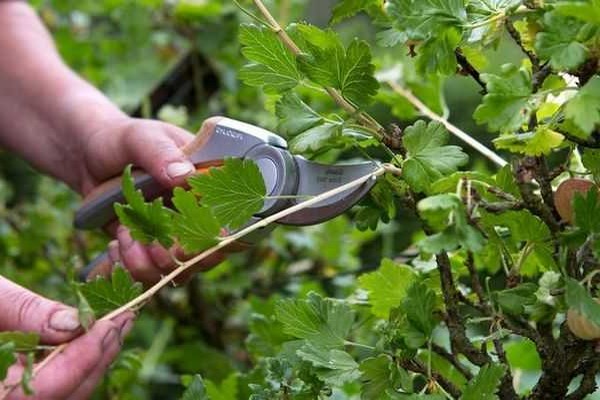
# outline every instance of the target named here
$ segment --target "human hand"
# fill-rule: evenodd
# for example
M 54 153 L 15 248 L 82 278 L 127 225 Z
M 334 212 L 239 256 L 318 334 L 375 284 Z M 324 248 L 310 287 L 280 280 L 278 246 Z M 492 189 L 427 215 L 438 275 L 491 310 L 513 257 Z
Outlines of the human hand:
M 104 181 L 120 174 L 125 166 L 131 163 L 147 172 L 165 187 L 172 187 L 183 184 L 186 178 L 195 172 L 195 168 L 181 149 L 186 144 L 193 139 L 193 135 L 182 129 L 164 122 L 120 117 L 103 123 L 98 129 L 91 132 L 83 143 L 82 159 L 80 163 L 83 167 L 80 181 L 81 193 L 87 194 Z M 173 256 L 181 260 L 184 256 L 179 248 L 166 249 L 159 245 L 145 246 L 133 240 L 128 230 L 122 226 L 113 226 L 111 230 L 117 238 L 109 244 L 109 252 L 111 263 L 119 262 L 125 266 L 136 280 L 149 284 L 154 283 L 174 269 Z M 204 269 L 214 266 L 222 260 L 222 254 L 218 253 L 201 262 L 194 270 L 186 273 L 187 277 L 199 269 Z
M 35 395 L 26 397 L 19 385 L 24 369 L 22 363 L 18 362 L 10 368 L 6 380 L 0 384 L 0 396 L 7 395 L 6 399 L 63 399 L 76 400 L 89 398 L 97 384 L 120 350 L 123 339 L 133 326 L 133 312 L 125 313 L 111 321 L 96 322 L 89 331 L 82 335 L 83 331 L 77 316 L 77 310 L 57 302 L 46 299 L 0 276 L 0 331 L 18 331 L 39 333 L 42 344 L 55 345 L 69 342 L 66 348 L 35 375 L 30 383 Z

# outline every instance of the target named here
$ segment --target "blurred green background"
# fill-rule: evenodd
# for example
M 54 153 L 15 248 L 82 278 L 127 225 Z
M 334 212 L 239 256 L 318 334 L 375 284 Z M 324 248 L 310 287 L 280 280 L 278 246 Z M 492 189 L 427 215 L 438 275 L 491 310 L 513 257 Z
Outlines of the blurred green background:
M 123 353 L 96 395 L 103 399 L 160 399 L 177 398 L 181 392 L 180 376 L 199 372 L 216 385 L 222 385 L 222 393 L 234 387 L 237 395 L 222 398 L 248 398 L 248 383 L 262 378 L 252 374 L 236 375 L 235 371 L 250 371 L 256 360 L 256 354 L 265 354 L 256 315 L 269 315 L 277 296 L 299 296 L 311 290 L 338 297 L 353 293 L 356 272 L 376 268 L 381 257 L 401 257 L 416 231 L 416 222 L 400 208 L 394 221 L 367 232 L 358 231 L 346 215 L 319 226 L 297 229 L 278 229 L 261 244 L 246 252 L 232 256 L 219 267 L 196 278 L 187 285 L 162 291 L 142 312 Z M 221 114 L 275 129 L 276 121 L 272 112 L 273 98 L 240 83 L 236 72 L 245 63 L 236 40 L 239 23 L 251 21 L 232 2 L 207 0 L 38 0 L 31 2 L 51 32 L 65 61 L 125 110 L 151 117 L 152 105 L 148 96 L 179 61 L 192 51 L 199 55 L 192 69 L 193 91 L 196 101 L 193 106 L 169 105 L 156 110 L 157 117 L 195 131 L 207 116 Z M 100 233 L 78 232 L 72 229 L 73 214 L 80 200 L 64 186 L 38 174 L 12 154 L 2 153 L 0 157 L 0 252 L 2 274 L 40 293 L 75 304 L 68 282 L 78 269 L 104 248 L 108 239 Z M 491 137 L 474 124 L 471 115 L 480 99 L 479 88 L 471 79 L 458 76 L 443 83 L 414 77 L 415 83 L 429 90 L 438 103 L 438 110 L 449 112 L 451 121 L 487 143 Z M 324 27 L 328 23 L 332 1 L 279 0 L 265 2 L 282 23 L 305 20 Z M 383 93 L 371 112 L 381 123 L 405 125 L 417 115 Z M 346 39 L 357 36 L 374 43 L 377 28 L 361 15 L 335 27 Z M 411 66 L 406 48 L 382 49 L 372 45 L 376 63 L 383 69 L 397 59 Z M 514 351 L 523 370 L 521 377 L 525 382 L 540 367 L 526 342 Z M 501 42 L 486 70 L 496 70 L 500 64 L 520 57 L 517 50 Z M 325 98 L 313 98 L 311 102 L 326 111 L 333 106 Z M 483 168 L 489 167 L 475 157 L 472 162 Z M 439 100 L 443 90 L 445 104 Z M 339 154 L 324 156 L 333 159 Z

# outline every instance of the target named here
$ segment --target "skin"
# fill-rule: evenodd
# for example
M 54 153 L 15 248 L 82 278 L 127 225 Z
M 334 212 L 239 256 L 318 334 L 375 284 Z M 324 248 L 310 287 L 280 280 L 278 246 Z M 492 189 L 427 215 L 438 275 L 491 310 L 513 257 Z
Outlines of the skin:
M 132 163 L 146 171 L 166 187 L 181 185 L 194 168 L 179 148 L 192 139 L 190 132 L 162 122 L 130 118 L 109 101 L 104 95 L 69 69 L 60 58 L 50 36 L 34 11 L 25 2 L 0 0 L 0 146 L 21 156 L 39 170 L 64 182 L 84 197 L 102 182 L 119 174 L 127 164 Z M 84 335 L 72 308 L 43 298 L 5 279 L 0 276 L 0 330 L 33 331 L 40 333 L 44 344 L 56 344 L 70 342 L 63 354 L 55 359 L 36 376 L 32 384 L 38 399 L 87 399 L 118 352 L 123 338 L 132 325 L 133 314 L 125 314 L 113 321 L 97 323 Z M 122 262 L 135 278 L 149 285 L 174 268 L 170 252 L 179 251 L 154 245 L 146 247 L 133 240 L 126 228 L 118 227 L 114 232 L 115 238 L 109 245 L 111 260 Z M 18 380 L 23 368 L 18 364 L 11 368 L 7 382 Z M 220 254 L 204 262 L 200 269 L 211 267 L 223 259 Z M 23 394 L 16 389 L 9 394 L 11 399 L 23 398 Z

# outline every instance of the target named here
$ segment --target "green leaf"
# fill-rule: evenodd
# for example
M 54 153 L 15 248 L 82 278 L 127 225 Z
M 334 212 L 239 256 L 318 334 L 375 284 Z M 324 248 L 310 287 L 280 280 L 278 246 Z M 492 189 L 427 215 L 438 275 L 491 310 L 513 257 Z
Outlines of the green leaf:
M 336 33 L 330 30 L 324 31 L 310 25 L 298 25 L 297 27 L 305 42 L 307 53 L 298 59 L 301 70 L 314 82 L 325 87 L 332 87 L 339 90 L 344 98 L 359 107 L 369 104 L 371 99 L 377 92 L 379 85 L 374 76 L 374 67 L 371 61 L 370 47 L 367 42 L 356 39 L 345 49 Z
M 90 282 L 79 284 L 78 289 L 85 298 L 94 311 L 97 317 L 106 314 L 115 309 L 127 303 L 131 300 L 139 296 L 143 291 L 141 283 L 134 282 L 127 270 L 121 267 L 116 267 L 113 271 L 110 281 L 102 277 L 98 277 Z
M 171 232 L 171 223 L 172 211 L 163 206 L 162 199 L 158 198 L 149 203 L 145 202 L 142 192 L 135 189 L 134 182 L 131 171 L 131 164 L 124 171 L 122 179 L 122 190 L 127 204 L 115 204 L 114 209 L 121 223 L 129 228 L 131 235 L 134 239 L 146 244 L 150 243 L 156 240 L 165 247 L 169 247 L 174 243 L 170 236 Z
M 430 289 L 424 284 L 420 282 L 414 282 L 407 291 L 402 304 L 402 308 L 405 313 L 407 318 L 411 325 L 424 335 L 428 339 L 434 330 L 438 323 L 438 319 L 435 314 L 436 306 L 436 295 L 434 291 Z
M 0 382 L 6 379 L 9 368 L 17 361 L 15 354 L 15 347 L 13 343 L 4 343 L 0 345 Z
M 429 253 L 435 254 L 441 251 L 451 251 L 461 247 L 476 252 L 482 250 L 485 244 L 485 240 L 479 231 L 468 224 L 465 207 L 457 196 L 453 194 L 442 194 L 423 199 L 418 203 L 417 207 L 421 216 L 427 220 L 428 224 L 441 232 L 431 235 L 419 242 L 418 246 L 422 250 Z
M 565 106 L 565 116 L 573 121 L 582 131 L 588 135 L 592 132 L 600 121 L 600 76 L 594 75 Z
M 315 152 L 321 150 L 337 137 L 340 137 L 342 132 L 342 125 L 335 123 L 323 123 L 325 124 L 318 125 L 303 132 L 289 141 L 289 148 L 292 153 L 300 153 Z
M 85 297 L 77 287 L 76 291 L 78 299 L 78 318 L 84 330 L 88 331 L 95 319 L 95 315 L 94 311 L 90 305 Z
M 519 153 L 531 156 L 547 155 L 560 146 L 564 140 L 564 136 L 557 132 L 550 129 L 546 126 L 538 126 L 534 132 L 520 133 L 515 133 L 502 135 L 493 140 L 496 148 L 508 150 L 514 153 Z
M 389 259 L 383 259 L 380 266 L 377 271 L 361 275 L 358 279 L 359 287 L 368 292 L 370 304 L 374 315 L 380 318 L 388 318 L 390 310 L 401 305 L 407 290 L 411 285 L 415 278 L 415 274 L 409 266 L 398 264 Z
M 600 0 L 584 0 L 582 1 L 560 1 L 555 6 L 555 10 L 561 14 L 579 19 L 583 21 L 592 23 L 596 25 L 600 25 Z
M 549 60 L 553 69 L 558 70 L 570 70 L 576 68 L 584 62 L 588 53 L 587 47 L 578 41 L 578 35 L 584 24 L 573 18 L 566 17 L 553 12 L 544 14 L 543 25 L 543 31 L 538 33 L 536 37 L 535 47 L 538 54 L 541 58 Z
M 587 234 L 600 232 L 600 203 L 598 200 L 598 189 L 594 187 L 585 193 L 575 193 L 573 201 L 573 208 L 575 216 L 575 225 Z
M 205 388 L 204 383 L 200 375 L 194 375 L 193 379 L 187 387 L 180 400 L 213 400 L 208 397 Z
M 301 78 L 294 55 L 284 45 L 273 31 L 267 28 L 249 24 L 244 24 L 240 27 L 239 40 L 242 46 L 242 54 L 252 63 L 243 67 L 239 73 L 239 78 L 249 86 L 262 86 L 266 93 L 279 93 L 295 87 Z
M 333 9 L 331 18 L 329 23 L 333 25 L 353 16 L 362 11 L 367 11 L 376 10 L 378 7 L 381 11 L 381 5 L 379 0 L 340 0 Z
M 471 25 L 479 25 L 471 30 L 471 34 L 469 38 L 469 42 L 477 42 L 482 41 L 484 45 L 492 44 L 499 39 L 504 30 L 502 21 L 504 16 L 508 16 L 521 5 L 521 0 L 470 0 L 467 5 L 468 18 Z
M 401 368 L 385 354 L 380 354 L 379 356 L 368 358 L 362 361 L 359 368 L 362 373 L 361 399 L 365 400 L 376 399 L 387 400 L 395 397 L 388 395 L 388 391 L 394 393 L 401 389 L 408 392 L 412 390 L 412 379 L 406 371 Z
M 595 180 L 600 179 L 600 150 L 595 149 L 591 149 L 585 148 L 583 152 L 582 158 L 582 162 L 586 169 L 594 176 Z
M 276 317 L 284 326 L 284 332 L 298 338 L 305 339 L 317 347 L 332 348 L 342 346 L 354 322 L 355 314 L 353 310 L 345 304 L 331 299 L 324 299 L 318 294 L 311 292 L 306 300 L 285 299 L 277 302 L 275 313 Z
M 432 0 L 390 0 L 388 6 L 388 12 L 394 19 L 394 25 L 397 29 L 405 32 L 409 39 L 420 40 L 434 37 L 448 28 L 453 28 L 462 29 L 462 25 L 466 22 L 466 12 L 465 5 L 463 0 L 450 0 L 446 1 Z
M 511 64 L 507 64 L 502 67 L 501 75 L 489 74 L 481 74 L 482 81 L 486 82 L 487 94 L 484 96 L 482 104 L 478 106 L 474 113 L 474 117 L 478 124 L 482 124 L 486 123 L 491 130 L 503 132 L 512 132 L 517 130 L 528 120 L 531 113 L 535 106 L 535 101 L 532 96 L 531 75 L 524 69 L 519 69 L 515 66 Z
M 423 121 L 418 121 L 404 132 L 403 143 L 408 157 L 403 164 L 403 177 L 416 192 L 428 192 L 432 183 L 443 177 L 456 171 L 458 167 L 467 163 L 468 157 L 458 146 L 446 145 L 448 138 L 448 133 L 442 125 L 436 122 L 431 122 L 427 124 Z
M 14 347 L 14 351 L 19 352 L 28 352 L 37 350 L 38 345 L 40 340 L 39 334 L 31 332 L 10 332 L 0 332 L 0 344 L 12 343 Z
M 194 192 L 202 197 L 202 202 L 210 208 L 222 226 L 227 226 L 231 229 L 236 229 L 248 222 L 252 216 L 263 208 L 266 192 L 265 182 L 256 163 L 249 159 L 245 160 L 234 158 L 226 158 L 222 167 L 218 168 L 211 168 L 208 173 L 191 177 L 188 181 Z
M 186 252 L 191 253 L 198 252 L 209 248 L 217 243 L 221 227 L 219 223 L 210 210 L 206 207 L 199 204 L 196 196 L 191 192 L 186 191 L 181 188 L 174 188 L 172 201 L 179 213 L 174 216 L 174 221 L 173 230 L 180 244 Z
M 574 310 L 595 325 L 600 326 L 600 306 L 582 285 L 575 279 L 568 277 L 565 280 L 565 302 L 568 307 Z
M 452 75 L 456 73 L 457 67 L 457 62 L 455 52 L 456 47 L 460 44 L 461 35 L 458 29 L 450 28 L 429 39 L 417 49 L 418 56 L 416 64 L 419 72 L 426 74 L 435 74 Z
M 218 385 L 209 380 L 206 380 L 205 385 L 207 396 L 210 400 L 237 400 L 238 388 L 238 377 L 237 373 L 232 373 Z
M 505 373 L 506 367 L 501 364 L 487 364 L 482 367 L 477 375 L 467 386 L 463 392 L 460 400 L 495 400 L 499 397 L 495 395 L 501 380 Z
M 521 339 L 523 340 L 511 341 L 505 345 L 506 357 L 511 368 L 516 369 L 520 369 L 526 371 L 539 371 L 542 367 L 541 360 L 534 343 L 528 339 Z
M 33 370 L 34 360 L 35 356 L 34 353 L 28 353 L 24 364 L 23 372 L 20 383 L 22 389 L 24 393 L 28 396 L 34 395 L 33 389 L 31 386 L 31 382 L 33 378 Z
M 295 94 L 291 92 L 287 92 L 276 102 L 276 114 L 279 119 L 278 132 L 289 137 L 298 135 L 322 123 L 323 119 L 320 115 L 305 103 Z
M 536 298 L 535 294 L 538 288 L 538 286 L 532 283 L 523 283 L 515 287 L 493 293 L 496 300 L 502 311 L 514 316 L 519 316 L 523 315 L 526 306 L 532 305 L 536 302 Z
M 327 384 L 339 386 L 349 381 L 357 380 L 360 377 L 359 366 L 352 356 L 343 350 L 335 349 L 320 348 L 308 344 L 301 347 L 296 353 L 300 358 L 311 363 L 316 369 L 316 375 Z

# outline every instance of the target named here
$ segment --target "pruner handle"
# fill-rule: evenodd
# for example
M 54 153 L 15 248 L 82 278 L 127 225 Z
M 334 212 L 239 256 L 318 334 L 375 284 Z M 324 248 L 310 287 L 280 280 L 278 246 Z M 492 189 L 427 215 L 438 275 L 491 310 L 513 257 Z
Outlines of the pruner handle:
M 82 205 L 75 214 L 74 226 L 78 229 L 94 229 L 102 227 L 116 219 L 113 204 L 125 202 L 121 186 L 121 177 L 117 176 L 105 182 L 92 191 L 84 200 Z M 133 174 L 135 187 L 141 190 L 147 200 L 163 196 L 170 197 L 171 188 L 164 187 L 148 174 L 137 169 Z M 211 140 L 217 124 L 223 117 L 213 117 L 206 120 L 193 140 L 182 149 L 187 156 L 191 158 Z M 213 159 L 201 159 L 194 162 L 200 170 L 210 166 L 219 165 L 222 161 L 222 156 L 217 159 L 213 151 L 206 155 Z

